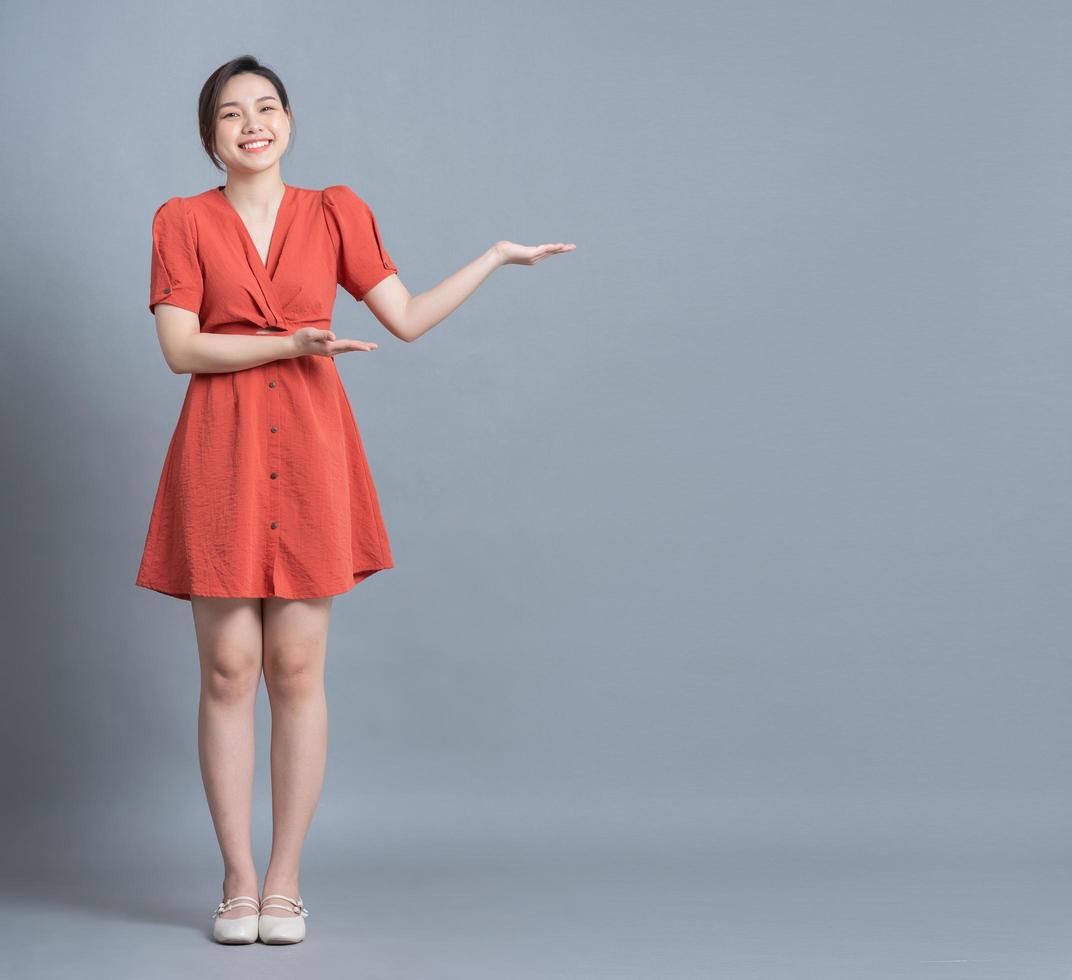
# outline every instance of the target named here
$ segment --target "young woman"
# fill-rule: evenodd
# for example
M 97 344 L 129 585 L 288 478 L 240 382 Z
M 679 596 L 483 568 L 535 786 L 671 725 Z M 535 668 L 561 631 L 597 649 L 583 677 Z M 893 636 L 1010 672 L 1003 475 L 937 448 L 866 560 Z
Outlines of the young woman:
M 220 942 L 296 943 L 304 938 L 306 910 L 298 887 L 301 852 L 322 785 L 328 735 L 323 669 L 332 599 L 379 570 L 394 567 L 389 542 L 353 413 L 334 360 L 339 353 L 376 350 L 376 343 L 337 338 L 330 325 L 338 285 L 364 304 L 393 335 L 413 342 L 455 310 L 494 270 L 505 264 L 531 265 L 576 246 L 560 243 L 528 247 L 501 240 L 434 287 L 413 297 L 399 279 L 370 207 L 346 184 L 314 190 L 283 183 L 279 165 L 292 135 L 293 117 L 286 90 L 276 74 L 247 55 L 223 65 L 207 79 L 198 101 L 202 144 L 227 182 L 197 195 L 167 199 L 153 215 L 150 303 L 165 361 L 173 372 L 192 375 L 164 463 L 135 584 L 191 602 L 201 670 L 198 740 L 203 783 L 223 859 L 223 899 L 213 912 L 213 937 Z M 255 698 L 262 670 L 271 704 L 272 848 L 261 891 L 251 846 Z

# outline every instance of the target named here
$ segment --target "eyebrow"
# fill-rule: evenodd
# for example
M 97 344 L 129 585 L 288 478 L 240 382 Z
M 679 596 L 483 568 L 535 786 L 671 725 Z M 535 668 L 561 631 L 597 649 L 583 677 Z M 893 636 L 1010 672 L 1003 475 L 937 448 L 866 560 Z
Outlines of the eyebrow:
M 268 95 L 257 98 L 254 102 L 259 102 L 267 99 L 278 100 L 276 96 Z M 227 106 L 237 106 L 241 103 L 234 101 L 228 101 L 230 102 L 221 103 L 219 107 L 220 108 Z

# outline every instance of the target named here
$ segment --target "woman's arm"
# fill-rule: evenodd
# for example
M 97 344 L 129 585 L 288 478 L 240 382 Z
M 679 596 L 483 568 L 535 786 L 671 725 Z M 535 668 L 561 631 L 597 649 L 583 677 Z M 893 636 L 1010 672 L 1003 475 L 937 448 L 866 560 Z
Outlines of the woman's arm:
M 294 334 L 275 337 L 265 336 L 276 331 L 264 331 L 257 335 L 221 334 L 201 333 L 198 314 L 164 303 L 158 303 L 154 308 L 159 342 L 169 368 L 176 374 L 230 372 L 237 371 L 280 359 L 296 357 L 305 352 L 296 345 Z
M 219 373 L 239 371 L 273 361 L 308 355 L 329 356 L 352 351 L 371 351 L 377 348 L 377 343 L 337 338 L 333 331 L 309 327 L 300 328 L 293 333 L 267 339 L 257 339 L 280 332 L 274 329 L 259 329 L 252 335 L 200 333 L 199 317 L 188 310 L 159 302 L 154 308 L 160 344 L 167 364 L 174 373 Z
M 396 273 L 387 277 L 367 292 L 362 299 L 384 327 L 401 340 L 412 343 L 459 307 L 495 269 L 507 264 L 533 265 L 552 254 L 574 250 L 576 245 L 559 243 L 536 246 L 525 246 L 506 241 L 501 241 L 433 287 L 412 297 Z

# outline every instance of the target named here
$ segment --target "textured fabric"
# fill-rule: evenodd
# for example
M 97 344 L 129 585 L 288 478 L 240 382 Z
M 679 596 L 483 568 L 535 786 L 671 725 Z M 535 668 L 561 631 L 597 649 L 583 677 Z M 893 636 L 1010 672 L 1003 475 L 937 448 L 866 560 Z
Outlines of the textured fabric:
M 333 356 L 307 355 L 233 372 L 192 374 L 162 469 L 135 585 L 182 599 L 199 596 L 312 598 L 340 594 L 379 570 L 395 567 L 359 430 Z M 198 313 L 202 332 L 257 335 L 259 329 L 272 328 L 288 334 L 307 325 L 329 330 L 338 284 L 357 299 L 397 269 L 385 250 L 371 208 L 347 186 L 337 184 L 321 191 L 285 185 L 265 264 L 241 218 L 218 186 L 193 197 L 172 197 L 158 208 L 153 218 L 149 309 L 162 302 Z

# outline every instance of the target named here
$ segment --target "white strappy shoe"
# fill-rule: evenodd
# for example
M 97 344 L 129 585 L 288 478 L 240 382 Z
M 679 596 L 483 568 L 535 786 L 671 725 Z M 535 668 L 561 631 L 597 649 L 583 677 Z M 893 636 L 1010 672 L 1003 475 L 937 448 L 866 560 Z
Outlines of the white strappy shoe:
M 246 896 L 236 896 L 220 902 L 211 915 L 215 920 L 212 931 L 213 939 L 218 942 L 229 944 L 240 944 L 253 943 L 258 939 L 259 904 L 256 899 Z M 222 913 L 238 907 L 251 907 L 257 910 L 254 914 L 233 918 L 223 918 Z
M 271 944 L 293 943 L 300 942 L 305 938 L 306 929 L 304 920 L 309 914 L 299 895 L 296 901 L 289 896 L 277 894 L 263 896 L 260 908 L 273 908 L 284 909 L 297 914 L 293 916 L 277 916 L 260 914 L 258 922 L 258 932 L 261 942 Z M 279 898 L 287 901 L 286 905 L 267 902 L 271 898 Z

